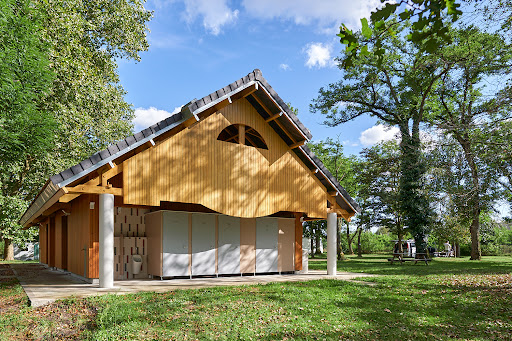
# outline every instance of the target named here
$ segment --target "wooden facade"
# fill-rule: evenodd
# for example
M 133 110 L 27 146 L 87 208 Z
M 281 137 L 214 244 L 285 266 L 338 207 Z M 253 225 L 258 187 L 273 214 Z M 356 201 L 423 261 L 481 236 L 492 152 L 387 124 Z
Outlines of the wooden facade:
M 60 268 L 90 279 L 99 277 L 99 195 L 114 194 L 115 279 L 143 278 L 149 274 L 164 277 L 173 271 L 182 276 L 221 274 L 298 271 L 302 269 L 302 219 L 325 219 L 328 212 L 335 212 L 347 220 L 355 213 L 357 206 L 314 155 L 304 145 L 310 134 L 295 117 L 283 113 L 282 102 L 264 79 L 259 76 L 255 73 L 189 105 L 180 113 L 114 145 L 75 166 L 52 177 L 20 221 L 25 226 L 39 224 L 40 246 L 40 261 L 53 267 Z M 142 256 L 143 268 L 139 275 L 129 268 L 133 255 Z M 171 217 L 177 227 L 171 235 L 162 228 Z M 177 270 L 168 265 L 174 261 L 186 263 L 189 268 Z M 186 249 L 187 253 L 167 252 L 174 247 Z
M 134 205 L 159 206 L 161 201 L 195 203 L 227 215 L 249 218 L 267 216 L 280 211 L 299 212 L 306 212 L 315 217 L 326 218 L 327 191 L 323 187 L 286 144 L 259 114 L 247 100 L 241 99 L 157 145 L 134 156 L 123 163 L 124 203 Z M 232 124 L 244 124 L 253 128 L 262 136 L 268 146 L 268 150 L 217 140 L 218 136 L 223 129 Z

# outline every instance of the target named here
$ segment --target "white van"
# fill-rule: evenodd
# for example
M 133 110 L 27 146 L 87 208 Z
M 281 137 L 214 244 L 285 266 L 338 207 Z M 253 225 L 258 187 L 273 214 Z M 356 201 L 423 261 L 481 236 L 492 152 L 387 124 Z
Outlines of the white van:
M 416 247 L 414 239 L 408 239 L 410 240 L 403 241 L 403 252 L 405 257 L 410 257 L 414 258 L 416 254 Z M 399 248 L 397 240 L 393 241 L 395 242 L 394 249 L 393 248 L 394 253 L 397 253 Z

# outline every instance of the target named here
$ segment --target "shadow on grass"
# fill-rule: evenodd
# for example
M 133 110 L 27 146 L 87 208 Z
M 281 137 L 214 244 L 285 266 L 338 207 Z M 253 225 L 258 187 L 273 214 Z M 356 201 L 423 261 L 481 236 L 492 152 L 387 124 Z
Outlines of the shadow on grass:
M 118 296 L 109 295 L 87 299 L 98 308 L 97 318 L 88 335 L 90 339 L 243 339 L 263 340 L 288 339 L 304 340 L 319 339 L 381 340 L 414 339 L 509 339 L 512 332 L 512 280 L 512 258 L 490 258 L 476 263 L 465 259 L 435 259 L 430 266 L 408 263 L 401 265 L 388 264 L 385 256 L 374 256 L 361 259 L 354 258 L 338 263 L 340 271 L 364 272 L 389 275 L 363 279 L 375 282 L 374 286 L 336 280 L 263 284 L 248 286 L 209 288 L 194 290 L 180 290 L 162 294 L 152 293 Z M 326 265 L 318 261 L 320 268 Z
M 362 258 L 351 257 L 344 261 L 338 261 L 337 271 L 352 272 L 360 273 L 360 272 L 383 275 L 405 275 L 426 276 L 434 274 L 479 274 L 510 273 L 512 270 L 512 257 L 485 257 L 480 261 L 470 261 L 469 258 L 434 258 L 427 267 L 424 262 L 413 263 L 415 262 L 407 262 L 402 264 L 396 263 L 392 264 L 387 260 L 390 256 L 378 256 L 373 255 Z M 309 268 L 313 270 L 326 270 L 326 261 L 309 262 Z

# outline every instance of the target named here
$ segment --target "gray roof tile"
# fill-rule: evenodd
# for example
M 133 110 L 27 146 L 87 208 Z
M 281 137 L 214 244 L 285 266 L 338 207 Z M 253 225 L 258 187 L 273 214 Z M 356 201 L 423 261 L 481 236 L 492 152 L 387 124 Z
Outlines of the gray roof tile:
M 93 162 L 92 162 L 91 158 L 87 158 L 89 159 L 86 159 L 81 162 L 80 163 L 81 167 L 85 170 L 93 166 Z
M 83 170 L 83 169 L 80 165 L 79 163 L 78 165 L 76 165 L 71 167 L 71 171 L 72 171 L 74 175 L 76 175 L 82 172 Z
M 144 138 L 144 136 L 142 132 L 139 132 L 133 135 L 133 136 L 137 142 L 143 140 Z
M 119 153 L 119 147 L 118 149 L 117 145 L 114 144 L 109 146 L 108 145 L 107 149 L 111 155 L 113 155 L 117 153 L 118 151 Z
M 99 156 L 100 156 L 102 160 L 106 159 L 111 156 L 110 152 L 106 149 L 104 150 L 103 150 L 99 152 Z
M 128 145 L 126 141 L 124 140 L 120 140 L 122 141 L 118 141 L 116 145 L 117 147 L 120 151 L 126 148 L 128 148 Z
M 130 146 L 136 143 L 137 141 L 133 135 L 129 136 L 125 139 L 126 143 Z
M 90 158 L 93 163 L 94 164 L 95 164 L 101 161 L 101 157 L 100 157 L 99 153 L 94 153 L 96 154 L 93 154 Z
M 62 176 L 63 180 L 65 180 L 72 177 L 74 175 L 70 167 L 69 169 L 67 169 L 61 172 L 60 175 Z

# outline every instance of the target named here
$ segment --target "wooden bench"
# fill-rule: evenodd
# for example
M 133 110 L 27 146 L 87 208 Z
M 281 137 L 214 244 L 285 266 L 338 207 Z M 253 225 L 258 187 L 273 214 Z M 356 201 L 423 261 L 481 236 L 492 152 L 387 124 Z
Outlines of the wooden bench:
M 417 262 L 425 262 L 426 265 L 428 265 L 428 261 L 429 262 L 433 260 L 427 257 L 429 256 L 425 253 L 417 253 L 415 257 L 416 258 L 406 258 L 404 257 L 405 253 L 394 253 L 392 258 L 388 258 L 388 261 L 392 264 L 396 261 L 401 263 L 399 264 L 401 264 L 408 261 L 414 261 L 414 264 L 417 264 Z

